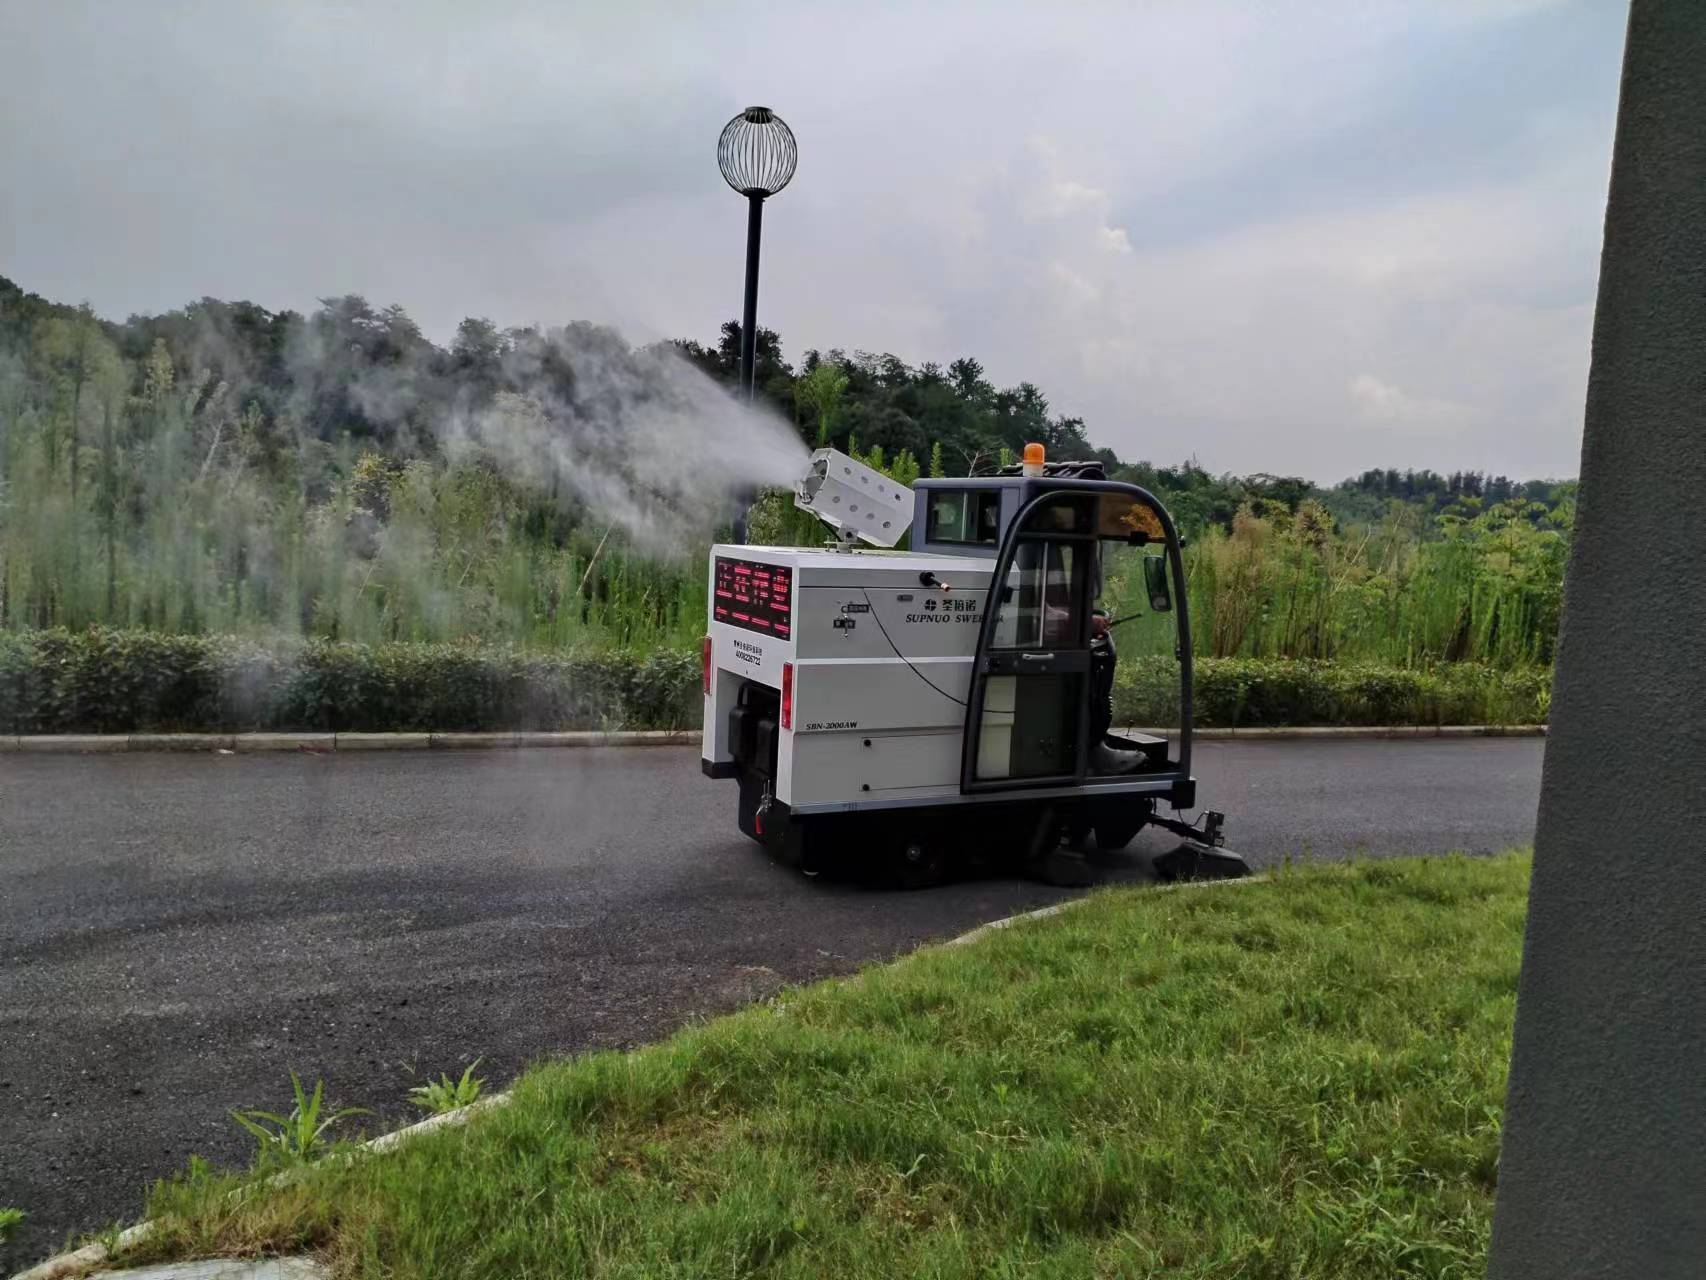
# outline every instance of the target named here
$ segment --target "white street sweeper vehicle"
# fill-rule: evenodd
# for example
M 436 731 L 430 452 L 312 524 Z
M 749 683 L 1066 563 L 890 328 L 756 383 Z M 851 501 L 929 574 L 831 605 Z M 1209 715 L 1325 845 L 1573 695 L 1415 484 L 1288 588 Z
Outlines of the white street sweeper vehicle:
M 712 777 L 737 779 L 739 828 L 784 859 L 810 870 L 834 860 L 880 863 L 909 885 L 934 882 L 958 853 L 1008 854 L 1045 879 L 1078 883 L 1086 879 L 1085 849 L 1121 849 L 1146 825 L 1183 836 L 1181 847 L 1155 860 L 1162 878 L 1247 875 L 1245 860 L 1221 847 L 1221 815 L 1208 811 L 1196 825 L 1178 815 L 1197 806 L 1191 763 L 1191 643 L 1179 537 L 1163 505 L 1138 486 L 1106 480 L 1098 463 L 1045 463 L 1041 446 L 1030 445 L 1022 464 L 988 477 L 921 479 L 910 489 L 842 452 L 820 448 L 796 488 L 795 505 L 818 515 L 837 536 L 823 549 L 718 544 L 710 549 L 708 625 L 703 645 L 703 770 Z M 1141 615 L 1163 622 L 1178 676 L 1178 728 L 1168 736 L 1122 736 L 1112 733 L 1113 628 Z M 1140 581 L 1142 610 L 1113 620 L 1099 606 L 1108 561 L 1129 556 L 1125 581 Z M 910 528 L 912 550 L 892 550 Z

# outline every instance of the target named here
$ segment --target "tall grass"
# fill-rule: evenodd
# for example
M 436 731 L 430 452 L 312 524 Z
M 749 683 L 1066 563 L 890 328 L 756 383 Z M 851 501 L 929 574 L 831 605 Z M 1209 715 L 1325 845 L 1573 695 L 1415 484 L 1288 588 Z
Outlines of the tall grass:
M 479 640 L 543 649 L 686 648 L 703 630 L 706 541 L 666 556 L 640 556 L 593 514 L 502 478 L 484 465 L 428 455 L 400 462 L 344 444 L 327 445 L 281 416 L 234 410 L 213 378 L 177 380 L 162 346 L 143 365 L 135 391 L 97 334 L 71 374 L 47 381 L 0 357 L 0 627 L 25 628 L 112 626 L 175 634 L 281 635 L 379 643 Z M 1549 664 L 1557 623 L 1568 524 L 1518 501 L 1469 518 L 1443 517 L 1423 528 L 1414 509 L 1399 509 L 1377 525 L 1342 529 L 1311 499 L 1293 512 L 1273 501 L 1244 506 L 1226 529 L 1212 525 L 1186 549 L 1197 652 L 1208 656 L 1353 660 L 1411 667 L 1466 660 L 1507 668 Z M 817 544 L 822 532 L 780 495 L 769 495 L 752 514 L 754 540 Z M 1105 603 L 1118 614 L 1143 607 L 1134 556 L 1110 562 Z M 1171 649 L 1165 627 L 1138 625 L 1130 633 L 1136 651 Z M 885 468 L 904 481 L 917 477 L 918 462 L 904 452 Z
M 1407 667 L 1466 660 L 1508 669 L 1550 664 L 1557 628 L 1568 530 L 1549 527 L 1520 502 L 1501 504 L 1472 519 L 1443 519 L 1437 536 L 1427 540 L 1395 519 L 1381 527 L 1336 531 L 1322 509 L 1306 501 L 1297 513 L 1258 514 L 1248 506 L 1237 513 L 1229 530 L 1211 527 L 1185 551 L 1195 651 L 1203 656 L 1343 660 Z M 1106 597 L 1114 615 L 1143 609 L 1143 590 L 1135 556 L 1121 554 L 1112 560 Z
M 545 495 L 521 492 L 482 466 L 418 459 L 397 467 L 371 455 L 296 439 L 288 466 L 261 465 L 260 454 L 280 444 L 245 432 L 244 421 L 208 426 L 210 389 L 199 386 L 131 406 L 132 431 L 121 447 L 78 450 L 83 481 L 74 497 L 62 427 L 29 414 L 0 418 L 0 624 L 13 628 L 108 625 L 171 633 L 277 634 L 370 642 L 481 639 L 548 648 L 683 647 L 701 633 L 705 607 L 702 547 L 685 547 L 675 559 L 635 556 L 617 533 L 559 510 Z

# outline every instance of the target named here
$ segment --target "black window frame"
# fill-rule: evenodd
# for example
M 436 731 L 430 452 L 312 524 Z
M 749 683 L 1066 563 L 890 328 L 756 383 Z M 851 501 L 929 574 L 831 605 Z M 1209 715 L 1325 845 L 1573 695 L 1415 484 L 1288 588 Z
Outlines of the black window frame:
M 972 486 L 931 488 L 926 505 L 925 542 L 949 546 L 999 546 L 1001 539 L 1000 513 L 1002 489 Z M 981 529 L 986 511 L 993 510 L 994 516 L 989 537 L 965 538 L 942 536 L 936 517 L 936 503 L 944 497 L 950 495 L 967 499 L 979 499 L 971 522 L 974 528 Z

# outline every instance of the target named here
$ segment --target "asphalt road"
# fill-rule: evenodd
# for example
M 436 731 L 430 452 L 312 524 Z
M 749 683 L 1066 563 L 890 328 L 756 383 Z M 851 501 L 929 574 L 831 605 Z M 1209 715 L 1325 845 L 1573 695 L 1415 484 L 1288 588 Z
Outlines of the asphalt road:
M 333 1101 L 372 1108 L 375 1132 L 408 1119 L 407 1087 L 479 1056 L 494 1087 L 536 1057 L 653 1040 L 693 1017 L 731 1009 L 787 983 L 835 974 L 1069 895 L 1033 882 L 981 877 L 914 894 L 799 876 L 771 863 L 734 829 L 734 784 L 703 779 L 692 748 L 259 756 L 0 756 L 0 1200 L 31 1215 L 0 1261 L 1 1274 L 50 1252 L 68 1233 L 137 1217 L 145 1184 L 183 1166 L 191 1153 L 233 1164 L 247 1158 L 250 1144 L 226 1115 L 229 1107 L 287 1108 L 289 1069 L 326 1080 Z M 1288 855 L 1493 850 L 1531 840 L 1542 744 L 1536 739 L 1203 744 L 1199 749 L 1200 795 L 1229 814 L 1229 843 L 1260 865 Z M 1143 837 L 1103 870 L 1107 880 L 1143 879 L 1162 840 Z

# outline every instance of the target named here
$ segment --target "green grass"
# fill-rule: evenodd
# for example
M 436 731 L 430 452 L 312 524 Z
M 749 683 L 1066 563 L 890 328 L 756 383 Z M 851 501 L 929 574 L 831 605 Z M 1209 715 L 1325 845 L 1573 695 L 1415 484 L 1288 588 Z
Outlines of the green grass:
M 432 1080 L 408 1090 L 411 1102 L 435 1115 L 450 1112 L 470 1105 L 480 1098 L 486 1080 L 474 1074 L 481 1062 L 480 1058 L 469 1064 L 458 1079 L 454 1080 L 442 1073 L 437 1081 Z
M 290 1071 L 294 1106 L 287 1114 L 261 1110 L 231 1111 L 231 1118 L 257 1141 L 257 1165 L 305 1163 L 316 1158 L 332 1145 L 331 1131 L 344 1119 L 370 1113 L 358 1108 L 345 1108 L 327 1112 L 324 1106 L 324 1082 L 317 1079 L 311 1093 L 306 1090 L 296 1072 Z
M 1529 865 L 1525 855 L 1491 859 L 1388 860 L 1295 869 L 1241 888 L 1107 891 L 1076 911 L 797 991 L 631 1054 L 607 1053 L 534 1068 L 516 1084 L 514 1104 L 381 1157 L 320 1163 L 282 1187 L 205 1174 L 156 1187 L 149 1209 L 171 1225 L 134 1257 L 316 1249 L 345 1276 L 985 1277 L 989 1276 L 1366 1277 L 1480 1275 L 1488 1235 Z

